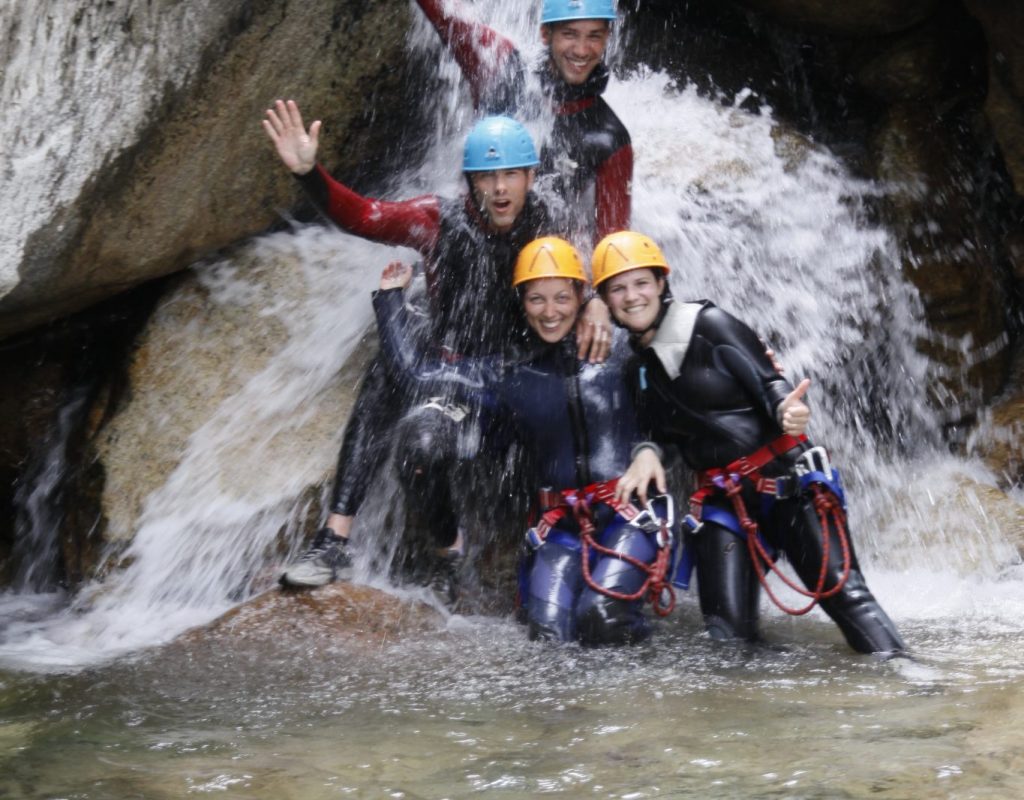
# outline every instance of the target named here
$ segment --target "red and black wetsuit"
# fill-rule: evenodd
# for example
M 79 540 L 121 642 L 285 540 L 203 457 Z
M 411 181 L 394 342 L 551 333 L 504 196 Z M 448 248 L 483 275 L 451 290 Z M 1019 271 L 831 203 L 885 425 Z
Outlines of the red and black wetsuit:
M 494 234 L 469 199 L 445 200 L 431 194 L 402 201 L 384 201 L 363 197 L 337 181 L 319 166 L 299 180 L 323 212 L 347 232 L 381 243 L 412 247 L 424 256 L 430 311 L 428 340 L 433 349 L 464 356 L 483 356 L 502 352 L 523 330 L 517 292 L 511 287 L 513 266 L 520 249 L 533 239 L 553 232 L 546 207 L 531 194 L 510 231 Z M 365 496 L 368 483 L 385 454 L 390 430 L 405 405 L 378 362 L 372 363 L 365 377 L 344 434 L 330 510 L 339 514 L 354 515 Z
M 562 197 L 569 212 L 568 227 L 592 232 L 594 242 L 612 232 L 630 228 L 633 153 L 628 130 L 601 96 L 607 86 L 609 73 L 603 64 L 597 66 L 585 82 L 578 86 L 568 84 L 545 62 L 536 72 L 546 102 L 555 116 L 552 130 L 542 149 L 540 175 L 552 177 L 554 190 Z M 459 65 L 469 84 L 475 106 L 484 113 L 537 116 L 540 108 L 531 111 L 521 57 L 512 42 L 487 26 L 445 13 L 445 0 L 416 0 Z M 580 201 L 592 185 L 595 193 L 595 206 L 591 213 L 585 215 Z
M 741 321 L 706 301 L 699 303 L 671 303 L 659 323 L 654 339 L 646 346 L 634 345 L 638 351 L 637 376 L 641 421 L 663 444 L 679 446 L 687 465 L 696 470 L 722 468 L 778 439 L 783 434 L 776 417 L 778 408 L 793 387 L 774 370 L 757 335 Z M 703 526 L 690 539 L 696 549 L 700 601 L 707 628 L 714 638 L 757 638 L 759 583 L 746 548 L 736 546 L 735 538 L 742 533 L 724 490 L 716 490 L 704 500 Z M 767 540 L 785 554 L 807 588 L 816 585 L 822 565 L 824 540 L 829 539 L 828 577 L 825 586 L 835 586 L 842 571 L 842 550 L 832 523 L 826 533 L 808 495 L 797 491 L 768 501 L 747 478 L 742 483 L 745 506 Z M 852 648 L 860 652 L 898 652 L 906 649 L 895 627 L 871 593 L 858 565 L 850 542 L 851 571 L 840 593 L 821 601 L 822 607 L 836 623 Z M 777 456 L 761 470 L 766 477 L 788 476 L 801 450 L 795 449 Z

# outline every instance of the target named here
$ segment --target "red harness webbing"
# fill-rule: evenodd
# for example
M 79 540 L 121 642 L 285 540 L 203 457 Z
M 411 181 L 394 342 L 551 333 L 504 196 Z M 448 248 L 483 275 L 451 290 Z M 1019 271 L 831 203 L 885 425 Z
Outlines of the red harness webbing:
M 701 471 L 698 476 L 699 488 L 690 498 L 690 513 L 700 521 L 702 507 L 707 495 L 723 490 L 732 503 L 737 519 L 745 533 L 749 552 L 760 583 L 776 606 L 790 615 L 803 615 L 809 612 L 822 600 L 834 596 L 843 589 L 852 568 L 852 558 L 843 510 L 835 495 L 817 485 L 813 485 L 814 503 L 822 533 L 822 562 L 815 588 L 810 591 L 798 585 L 779 570 L 777 563 L 767 551 L 759 535 L 757 523 L 750 518 L 742 497 L 742 479 L 750 479 L 759 493 L 776 494 L 777 482 L 760 474 L 760 470 L 774 459 L 807 440 L 805 436 L 796 437 L 784 435 L 749 455 L 736 460 L 725 467 Z M 834 586 L 825 590 L 830 550 L 829 523 L 830 517 L 835 526 L 843 556 L 843 572 Z M 787 606 L 776 595 L 767 581 L 767 573 L 773 570 L 786 586 L 801 595 L 811 599 L 806 606 L 798 608 Z
M 625 553 L 621 553 L 596 542 L 593 536 L 595 529 L 591 507 L 592 503 L 604 503 L 629 522 L 641 512 L 631 503 L 625 505 L 616 499 L 615 494 L 618 479 L 591 484 L 581 489 L 568 489 L 557 492 L 545 492 L 541 497 L 550 502 L 560 497 L 559 503 L 545 511 L 534 529 L 543 541 L 549 530 L 571 512 L 576 520 L 580 530 L 582 570 L 584 579 L 589 588 L 611 598 L 627 601 L 639 600 L 646 595 L 658 616 L 667 616 L 674 609 L 676 600 L 673 588 L 666 579 L 671 555 L 671 535 L 664 523 L 657 557 L 651 565 Z M 632 593 L 619 592 L 599 585 L 591 577 L 589 561 L 591 548 L 604 555 L 624 561 L 647 573 L 647 578 L 639 589 Z

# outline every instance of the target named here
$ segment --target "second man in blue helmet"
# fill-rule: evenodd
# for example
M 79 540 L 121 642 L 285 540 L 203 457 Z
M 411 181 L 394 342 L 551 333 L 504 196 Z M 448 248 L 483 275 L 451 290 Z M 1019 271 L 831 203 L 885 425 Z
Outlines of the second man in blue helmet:
M 517 298 L 509 283 L 518 251 L 531 240 L 554 231 L 547 210 L 531 191 L 538 159 L 531 137 L 521 124 L 507 117 L 487 117 L 476 124 L 467 138 L 463 167 L 470 189 L 464 197 L 446 200 L 433 194 L 401 201 L 386 201 L 363 197 L 331 177 L 316 161 L 320 123 L 315 121 L 307 131 L 295 102 L 278 101 L 267 113 L 262 125 L 284 163 L 325 214 L 347 232 L 381 243 L 413 247 L 423 255 L 429 305 L 426 332 L 430 347 L 451 357 L 500 353 L 521 330 Z M 346 549 L 353 520 L 389 448 L 395 421 L 414 405 L 418 415 L 433 414 L 438 427 L 466 422 L 463 409 L 400 396 L 381 363 L 374 361 L 366 372 L 345 432 L 325 527 L 319 531 L 310 549 L 284 572 L 282 583 L 294 586 L 317 586 L 344 576 L 351 561 Z M 425 524 L 438 548 L 448 548 L 456 543 L 457 519 L 448 483 L 451 455 L 431 447 L 429 424 L 409 427 L 405 444 L 415 452 L 438 454 L 431 464 L 418 457 L 402 458 L 406 488 L 419 499 L 414 506 L 426 512 Z M 596 327 L 588 322 L 581 329 L 586 335 L 580 350 L 607 352 L 607 343 L 591 338 Z

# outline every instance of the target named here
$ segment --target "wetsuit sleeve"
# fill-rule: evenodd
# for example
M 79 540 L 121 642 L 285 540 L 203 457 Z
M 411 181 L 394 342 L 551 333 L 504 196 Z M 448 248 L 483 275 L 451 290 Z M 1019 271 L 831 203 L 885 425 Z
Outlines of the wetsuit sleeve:
M 627 142 L 598 166 L 595 185 L 597 238 L 601 238 L 613 232 L 630 229 L 631 207 L 631 189 L 634 159 L 631 144 Z
M 707 338 L 713 345 L 713 356 L 716 366 L 733 375 L 746 391 L 775 422 L 777 408 L 793 388 L 785 378 L 776 372 L 765 353 L 765 346 L 754 331 L 735 317 L 716 307 L 707 307 L 700 313 L 694 334 Z
M 522 64 L 517 50 L 511 41 L 485 25 L 463 18 L 461 6 L 445 0 L 415 0 L 440 36 L 445 46 L 455 59 L 469 84 L 475 108 L 491 113 L 510 113 L 515 103 L 514 90 L 522 81 Z M 456 7 L 456 15 L 446 13 L 445 5 Z
M 432 250 L 436 242 L 440 227 L 440 201 L 435 195 L 429 195 L 396 202 L 382 201 L 362 196 L 333 178 L 318 164 L 312 171 L 297 178 L 311 199 L 326 216 L 347 232 L 380 243 L 411 247 L 425 254 Z
M 405 304 L 403 291 L 399 289 L 374 292 L 373 305 L 377 321 L 380 343 L 380 353 L 390 374 L 398 383 L 422 394 L 437 395 L 487 408 L 495 408 L 498 402 L 492 389 L 498 380 L 494 365 L 487 359 L 464 358 L 452 363 L 428 356 Z

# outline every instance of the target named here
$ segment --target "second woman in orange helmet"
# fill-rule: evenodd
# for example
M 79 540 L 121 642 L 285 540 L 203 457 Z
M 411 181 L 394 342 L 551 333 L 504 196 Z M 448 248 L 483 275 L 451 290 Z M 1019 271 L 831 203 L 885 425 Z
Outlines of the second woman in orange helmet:
M 785 555 L 800 577 L 807 600 L 786 610 L 801 614 L 818 602 L 837 624 L 851 647 L 860 652 L 894 654 L 906 649 L 897 630 L 866 585 L 848 534 L 842 485 L 823 448 L 814 446 L 803 434 L 810 412 L 802 400 L 810 381 L 805 380 L 795 389 L 775 370 L 753 330 L 710 302 L 673 302 L 667 283 L 669 265 L 659 247 L 643 234 L 623 230 L 605 237 L 593 255 L 593 281 L 619 324 L 628 329 L 639 359 L 636 369 L 641 417 L 660 442 L 678 446 L 687 464 L 698 473 L 699 489 L 691 499 L 688 539 L 696 551 L 700 599 L 706 627 L 714 638 L 756 639 L 759 601 L 759 570 L 771 566 L 770 546 Z

